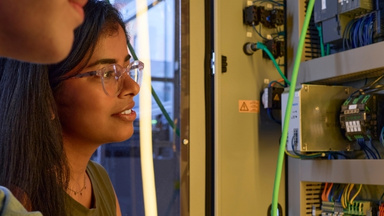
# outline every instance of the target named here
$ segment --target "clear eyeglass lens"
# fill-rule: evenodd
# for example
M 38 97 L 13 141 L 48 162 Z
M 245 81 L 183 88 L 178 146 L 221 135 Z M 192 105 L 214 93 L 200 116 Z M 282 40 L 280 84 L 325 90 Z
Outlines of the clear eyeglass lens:
M 121 91 L 123 84 L 122 85 L 124 78 L 122 78 L 124 72 L 127 72 L 127 75 L 137 83 L 141 86 L 142 76 L 142 71 L 144 67 L 144 64 L 140 61 L 136 60 L 132 62 L 131 62 L 127 68 L 122 68 L 121 66 L 114 64 L 115 65 L 110 65 L 104 68 L 102 72 L 103 75 L 101 77 L 103 85 L 103 88 L 105 92 L 108 96 L 113 96 L 117 95 Z
M 102 69 L 102 76 L 101 76 L 103 87 L 104 90 L 107 95 L 112 96 L 116 95 L 120 89 L 119 88 L 120 85 L 118 84 L 122 73 L 122 68 L 121 68 L 117 65 L 110 65 Z

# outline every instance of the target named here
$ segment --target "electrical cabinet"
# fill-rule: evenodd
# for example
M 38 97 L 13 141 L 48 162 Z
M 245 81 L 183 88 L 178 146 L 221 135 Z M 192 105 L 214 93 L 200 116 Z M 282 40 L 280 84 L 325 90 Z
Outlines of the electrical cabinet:
M 320 187 L 322 182 L 348 183 L 374 185 L 384 185 L 384 174 L 380 171 L 384 165 L 384 160 L 303 160 L 288 158 L 288 216 L 312 216 L 312 206 L 318 207 L 320 203 L 318 198 L 321 194 Z M 384 60 L 381 53 L 384 51 L 384 42 L 378 42 L 371 45 L 361 47 L 319 58 L 311 59 L 310 51 L 306 50 L 308 46 L 305 46 L 301 61 L 297 83 L 300 84 L 337 84 L 374 77 L 384 73 Z M 290 56 L 288 62 L 288 71 L 292 71 L 294 59 L 296 55 L 299 38 L 303 24 L 308 1 L 299 0 L 297 1 L 287 1 L 287 16 L 292 17 L 287 24 L 291 31 L 288 35 L 288 44 Z M 358 1 L 362 4 L 366 1 Z M 347 7 L 343 9 L 347 11 Z M 291 74 L 288 74 L 290 79 Z

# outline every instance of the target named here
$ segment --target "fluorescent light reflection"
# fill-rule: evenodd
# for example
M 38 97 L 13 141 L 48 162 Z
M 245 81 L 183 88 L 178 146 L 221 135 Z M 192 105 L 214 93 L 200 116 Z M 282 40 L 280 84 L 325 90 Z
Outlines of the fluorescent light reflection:
M 139 96 L 140 124 L 140 147 L 141 159 L 142 175 L 143 191 L 145 215 L 148 216 L 157 216 L 157 204 L 155 183 L 153 159 L 152 140 L 152 112 L 151 77 L 150 71 L 151 72 L 149 40 L 149 27 L 148 25 L 147 0 L 138 0 L 136 3 L 136 11 L 140 11 L 141 13 L 137 15 L 137 46 L 136 50 L 139 54 L 139 59 L 144 62 L 145 67 Z

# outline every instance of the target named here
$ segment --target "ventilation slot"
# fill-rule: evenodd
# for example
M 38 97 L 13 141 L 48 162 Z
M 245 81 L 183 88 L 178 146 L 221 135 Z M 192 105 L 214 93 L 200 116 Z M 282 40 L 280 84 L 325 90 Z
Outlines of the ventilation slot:
M 304 202 L 302 206 L 305 207 L 305 216 L 312 216 L 312 211 L 314 205 L 316 209 L 316 216 L 320 216 L 321 214 L 321 199 L 322 187 L 321 189 L 322 184 L 320 183 L 310 183 L 302 182 L 303 190 L 304 195 L 302 201 Z
M 312 14 L 308 28 L 304 45 L 304 59 L 305 61 L 321 57 L 321 53 L 320 40 L 319 33 L 314 22 L 313 12 Z M 306 13 L 309 1 L 307 0 L 306 0 L 305 4 L 304 9 L 303 9 L 305 13 L 303 13 L 305 18 Z

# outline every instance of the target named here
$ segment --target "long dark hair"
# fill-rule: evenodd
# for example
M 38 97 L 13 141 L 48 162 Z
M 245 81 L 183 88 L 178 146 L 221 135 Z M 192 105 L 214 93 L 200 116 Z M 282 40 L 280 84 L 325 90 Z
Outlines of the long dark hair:
M 52 103 L 54 100 L 49 84 L 47 70 L 40 66 L 8 59 L 0 59 L 0 154 L 0 184 L 9 188 L 28 210 L 39 210 L 45 215 L 65 215 L 65 206 L 63 205 L 65 196 L 63 188 L 67 185 L 68 168 L 61 140 L 61 131 L 60 122 L 53 116 L 57 116 L 56 110 Z
M 40 65 L 22 62 L 5 58 L 0 58 L 0 184 L 10 189 L 28 210 L 39 210 L 45 215 L 66 215 L 66 191 L 69 180 L 69 167 L 63 147 L 61 127 L 56 108 L 54 94 L 60 87 L 61 81 L 65 78 L 65 74 L 78 66 L 80 71 L 86 64 L 93 52 L 98 40 L 103 35 L 118 32 L 119 25 L 123 28 L 127 36 L 125 25 L 118 11 L 110 4 L 104 1 L 89 0 L 84 8 L 85 14 L 85 19 L 83 24 L 75 30 L 75 38 L 73 47 L 68 57 L 60 63 L 53 65 Z M 84 64 L 79 66 L 83 59 L 87 60 Z

